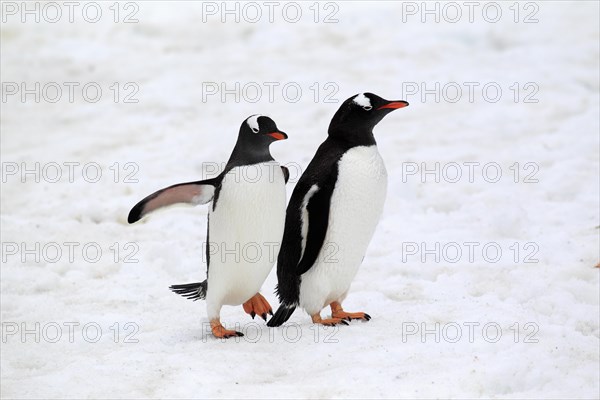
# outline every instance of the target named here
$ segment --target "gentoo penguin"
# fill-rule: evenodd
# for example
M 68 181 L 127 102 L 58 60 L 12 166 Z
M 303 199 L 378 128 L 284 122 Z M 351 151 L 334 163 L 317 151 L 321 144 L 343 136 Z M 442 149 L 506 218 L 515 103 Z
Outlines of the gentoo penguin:
M 378 151 L 372 130 L 390 111 L 408 106 L 407 101 L 389 101 L 371 93 L 362 93 L 347 99 L 335 114 L 329 126 L 328 137 L 321 145 L 296 185 L 287 209 L 285 229 L 277 267 L 278 284 L 277 292 L 281 305 L 267 326 L 278 326 L 286 322 L 298 305 L 312 317 L 312 322 L 326 325 L 347 324 L 346 320 L 360 319 L 369 321 L 371 317 L 363 312 L 350 313 L 343 310 L 341 305 L 363 259 L 383 209 L 387 186 L 387 173 L 382 159 Z M 332 318 L 322 319 L 320 313 L 325 306 L 331 306 Z
M 266 116 L 252 115 L 241 124 L 236 145 L 222 173 L 213 179 L 177 184 L 158 191 L 145 198 L 133 207 L 128 218 L 128 223 L 134 223 L 150 212 L 175 203 L 204 204 L 213 201 L 209 209 L 206 253 L 207 259 L 207 278 L 204 282 L 170 286 L 171 290 L 193 300 L 206 299 L 208 316 L 214 336 L 222 338 L 242 336 L 241 332 L 226 329 L 220 322 L 220 311 L 223 305 L 243 305 L 243 309 L 253 317 L 258 314 L 266 321 L 267 313 L 273 314 L 269 302 L 258 292 L 275 263 L 284 230 L 286 194 L 285 187 L 289 174 L 287 168 L 279 165 L 270 154 L 269 145 L 274 141 L 286 139 L 287 135 L 278 129 L 274 121 Z

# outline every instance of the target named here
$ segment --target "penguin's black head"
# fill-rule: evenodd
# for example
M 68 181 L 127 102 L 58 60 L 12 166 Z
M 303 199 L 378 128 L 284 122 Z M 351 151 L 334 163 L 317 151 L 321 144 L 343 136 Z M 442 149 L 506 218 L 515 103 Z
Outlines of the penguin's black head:
M 259 115 L 252 115 L 243 122 L 240 128 L 238 140 L 243 138 L 246 144 L 251 146 L 268 147 L 273 141 L 283 140 L 288 138 L 287 134 L 279 130 L 273 120 L 267 116 Z
M 372 93 L 362 93 L 353 96 L 346 100 L 340 107 L 333 117 L 329 127 L 329 135 L 335 137 L 348 140 L 355 138 L 359 139 L 363 136 L 368 136 L 372 137 L 372 130 L 387 114 L 396 109 L 405 107 L 410 104 L 404 100 L 396 101 L 392 101 L 384 99 Z
M 260 115 L 252 115 L 242 122 L 239 132 L 237 142 L 235 146 L 229 162 L 232 165 L 248 165 L 273 159 L 269 150 L 269 145 L 275 141 L 283 140 L 288 138 L 287 134 L 279 130 L 274 122 L 271 118 Z

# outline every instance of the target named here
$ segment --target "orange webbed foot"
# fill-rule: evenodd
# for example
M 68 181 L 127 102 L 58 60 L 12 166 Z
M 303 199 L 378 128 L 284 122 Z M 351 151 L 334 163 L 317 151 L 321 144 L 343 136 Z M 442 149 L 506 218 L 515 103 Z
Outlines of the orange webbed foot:
M 270 305 L 266 299 L 259 293 L 256 294 L 242 305 L 245 312 L 249 314 L 253 319 L 257 315 L 261 316 L 262 319 L 266 321 L 267 317 L 267 314 L 273 315 L 273 311 Z
M 350 321 L 353 320 L 361 320 L 368 321 L 372 318 L 369 314 L 362 312 L 358 312 L 350 313 L 343 310 L 341 304 L 338 302 L 334 302 L 330 305 L 332 312 L 332 318 L 339 318 Z
M 228 330 L 223 326 L 219 320 L 214 320 L 210 322 L 211 328 L 211 330 L 214 336 L 218 338 L 227 338 L 239 336 L 244 336 L 243 333 L 233 330 Z
M 334 326 L 340 324 L 349 325 L 349 323 L 345 320 L 340 318 L 336 318 L 322 319 L 319 313 L 311 316 L 313 323 L 329 326 Z

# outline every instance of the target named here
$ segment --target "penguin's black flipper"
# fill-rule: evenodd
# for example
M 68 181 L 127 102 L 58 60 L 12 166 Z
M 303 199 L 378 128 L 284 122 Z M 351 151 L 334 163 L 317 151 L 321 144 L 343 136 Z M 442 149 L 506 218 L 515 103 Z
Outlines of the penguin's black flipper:
M 297 267 L 296 272 L 298 275 L 302 275 L 310 269 L 316 261 L 319 254 L 323 246 L 328 227 L 331 197 L 335 183 L 329 182 L 332 179 L 326 179 L 318 188 L 310 198 L 306 206 L 306 212 L 308 216 L 308 230 L 306 236 L 306 242 L 303 255 Z
M 194 301 L 206 298 L 207 284 L 207 280 L 201 282 L 186 284 L 172 285 L 168 288 L 175 293 Z
M 136 204 L 131 210 L 128 216 L 128 223 L 135 223 L 147 214 L 157 209 L 177 203 L 186 203 L 194 205 L 205 204 L 212 200 L 215 192 L 215 187 L 217 184 L 217 178 L 207 180 L 177 184 L 158 191 L 148 196 Z

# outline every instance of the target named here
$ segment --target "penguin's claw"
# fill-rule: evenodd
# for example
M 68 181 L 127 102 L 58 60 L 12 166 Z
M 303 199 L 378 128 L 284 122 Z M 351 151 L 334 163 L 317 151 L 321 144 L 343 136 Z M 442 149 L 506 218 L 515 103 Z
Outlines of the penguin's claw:
M 259 315 L 263 320 L 267 321 L 267 313 L 273 315 L 272 309 L 270 305 L 264 297 L 259 293 L 258 293 L 244 303 L 243 306 L 244 311 L 250 315 L 254 320 L 254 316 Z

